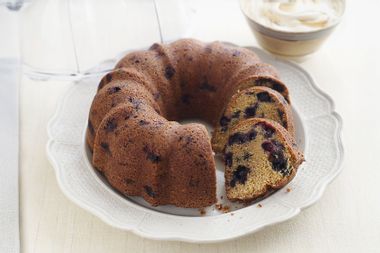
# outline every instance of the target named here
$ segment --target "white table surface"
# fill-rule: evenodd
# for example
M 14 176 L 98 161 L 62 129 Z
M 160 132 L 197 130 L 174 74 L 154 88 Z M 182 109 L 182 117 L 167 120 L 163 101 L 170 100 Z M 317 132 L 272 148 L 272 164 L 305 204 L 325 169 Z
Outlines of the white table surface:
M 336 103 L 336 110 L 344 119 L 343 139 L 346 153 L 343 172 L 329 185 L 320 201 L 311 207 L 303 211 L 295 218 L 242 238 L 222 243 L 201 245 L 176 242 L 154 241 L 142 238 L 131 233 L 112 228 L 68 200 L 61 192 L 56 182 L 54 172 L 46 157 L 45 147 L 47 140 L 46 125 L 53 112 L 58 101 L 70 85 L 69 82 L 58 81 L 38 82 L 23 76 L 20 91 L 20 163 L 21 247 L 23 252 L 182 252 L 380 252 L 380 108 L 379 104 L 380 82 L 380 32 L 379 25 L 380 5 L 379 1 L 368 0 L 364 1 L 348 1 L 344 20 L 323 48 L 317 53 L 299 63 L 312 74 L 321 88 L 333 97 Z M 227 11 L 210 10 L 209 15 L 200 15 L 201 20 L 191 36 L 204 40 L 224 40 L 243 45 L 258 45 L 248 28 L 235 5 L 231 3 L 231 8 Z M 14 20 L 16 14 L 0 10 L 0 29 L 1 34 L 0 57 L 16 56 L 15 31 L 1 22 L 6 17 Z

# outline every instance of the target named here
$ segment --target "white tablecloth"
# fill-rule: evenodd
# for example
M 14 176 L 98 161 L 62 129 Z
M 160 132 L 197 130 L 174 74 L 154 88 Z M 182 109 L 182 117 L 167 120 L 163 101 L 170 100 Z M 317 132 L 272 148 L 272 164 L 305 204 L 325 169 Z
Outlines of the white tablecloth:
M 46 157 L 45 148 L 47 139 L 46 124 L 54 111 L 57 102 L 69 86 L 68 82 L 56 81 L 42 82 L 30 80 L 25 75 L 22 79 L 21 92 L 20 166 L 21 174 L 21 237 L 22 251 L 29 252 L 185 252 L 380 252 L 380 167 L 379 163 L 380 145 L 380 107 L 377 103 L 380 90 L 380 41 L 378 23 L 380 5 L 378 1 L 368 0 L 364 1 L 348 1 L 345 17 L 341 24 L 329 40 L 319 52 L 299 63 L 312 74 L 321 88 L 333 97 L 336 103 L 336 109 L 344 119 L 343 139 L 346 152 L 343 172 L 338 177 L 327 189 L 320 201 L 291 220 L 265 229 L 252 235 L 224 243 L 203 245 L 174 242 L 153 241 L 110 227 L 92 215 L 67 200 L 58 187 L 53 170 Z M 199 13 L 197 22 L 192 29 L 192 36 L 204 40 L 222 40 L 244 45 L 257 45 L 241 15 L 235 1 L 226 1 L 227 4 L 218 4 Z M 8 54 L 6 47 L 0 47 L 0 54 Z
M 19 100 L 18 102 L 19 72 L 19 62 L 15 59 L 0 58 L 0 115 L 1 119 L 0 130 L 0 183 L 0 252 L 9 253 L 15 253 L 19 251 L 19 189 L 18 180 L 19 170 L 18 163 L 19 135 L 18 108 Z

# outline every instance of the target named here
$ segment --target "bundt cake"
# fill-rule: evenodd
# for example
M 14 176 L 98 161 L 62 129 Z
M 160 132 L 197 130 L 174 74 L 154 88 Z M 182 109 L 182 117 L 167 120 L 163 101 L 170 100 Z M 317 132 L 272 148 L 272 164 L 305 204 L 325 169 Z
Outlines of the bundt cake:
M 216 125 L 228 101 L 236 91 L 253 86 L 265 86 L 276 90 L 289 100 L 287 87 L 280 81 L 274 68 L 261 62 L 253 51 L 246 49 L 224 44 L 220 42 L 206 43 L 191 39 L 182 39 L 169 44 L 154 44 L 147 50 L 129 53 L 117 63 L 116 68 L 102 78 L 90 109 L 86 137 L 86 141 L 92 154 L 92 165 L 103 174 L 113 188 L 128 196 L 141 196 L 153 206 L 170 204 L 180 207 L 198 208 L 208 206 L 216 202 L 216 186 L 215 163 L 210 138 L 203 124 L 180 124 L 176 121 L 191 118 L 198 118 Z
M 267 119 L 255 118 L 251 118 L 240 122 L 232 128 L 224 153 L 225 161 L 225 184 L 227 196 L 229 200 L 251 201 L 269 194 L 274 190 L 282 187 L 290 181 L 295 175 L 298 167 L 303 162 L 303 156 L 296 146 L 293 137 L 278 123 Z
M 243 119 L 252 118 L 265 118 L 273 120 L 281 124 L 293 136 L 295 136 L 292 113 L 290 107 L 282 95 L 272 89 L 261 86 L 255 86 L 235 93 L 231 98 L 225 109 L 224 113 L 220 118 L 219 122 L 215 128 L 212 139 L 212 147 L 215 152 L 222 152 L 229 135 L 229 130 Z

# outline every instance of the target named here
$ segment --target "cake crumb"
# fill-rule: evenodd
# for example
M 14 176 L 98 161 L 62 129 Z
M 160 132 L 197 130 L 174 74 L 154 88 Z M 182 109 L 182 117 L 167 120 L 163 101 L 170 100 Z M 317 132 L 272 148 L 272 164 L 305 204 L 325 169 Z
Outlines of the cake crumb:
M 291 188 L 287 188 L 286 191 L 287 192 L 291 192 L 292 189 Z
M 228 213 L 230 211 L 230 207 L 226 205 L 224 206 L 221 204 L 217 203 L 216 205 L 215 203 L 215 206 L 217 210 L 222 212 L 224 213 Z
M 200 215 L 204 216 L 206 213 L 205 209 L 203 208 L 201 208 L 199 209 Z
M 228 206 L 223 206 L 222 211 L 224 213 L 228 213 L 230 211 L 230 207 Z
M 235 214 L 232 212 L 229 214 L 232 216 Z
M 257 207 L 260 208 L 262 207 L 262 204 L 258 204 Z

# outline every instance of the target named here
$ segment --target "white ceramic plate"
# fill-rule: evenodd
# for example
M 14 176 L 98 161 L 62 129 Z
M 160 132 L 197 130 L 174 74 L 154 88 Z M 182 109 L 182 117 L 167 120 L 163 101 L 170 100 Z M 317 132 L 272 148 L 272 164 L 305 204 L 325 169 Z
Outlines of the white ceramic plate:
M 192 242 L 213 242 L 231 239 L 254 232 L 266 226 L 287 220 L 295 216 L 302 209 L 316 202 L 322 195 L 326 186 L 340 172 L 343 155 L 343 149 L 340 136 L 342 123 L 339 115 L 335 112 L 332 99 L 318 89 L 310 75 L 300 67 L 292 63 L 277 59 L 256 48 L 252 48 L 264 61 L 273 65 L 279 70 L 283 81 L 287 84 L 290 91 L 296 126 L 297 139 L 304 152 L 306 160 L 301 166 L 295 179 L 283 189 L 261 201 L 247 206 L 229 202 L 224 195 L 224 185 L 223 166 L 217 157 L 218 203 L 230 207 L 230 212 L 224 213 L 213 206 L 206 209 L 202 216 L 199 209 L 187 209 L 170 206 L 152 207 L 139 197 L 125 197 L 113 190 L 104 179 L 90 164 L 91 156 L 86 147 L 84 137 L 89 109 L 101 76 L 87 77 L 75 82 L 64 97 L 48 126 L 49 140 L 47 146 L 47 154 L 55 170 L 60 188 L 68 198 L 112 226 L 133 232 L 144 237 L 162 240 L 174 240 Z M 110 67 L 114 66 L 116 59 L 103 63 Z

